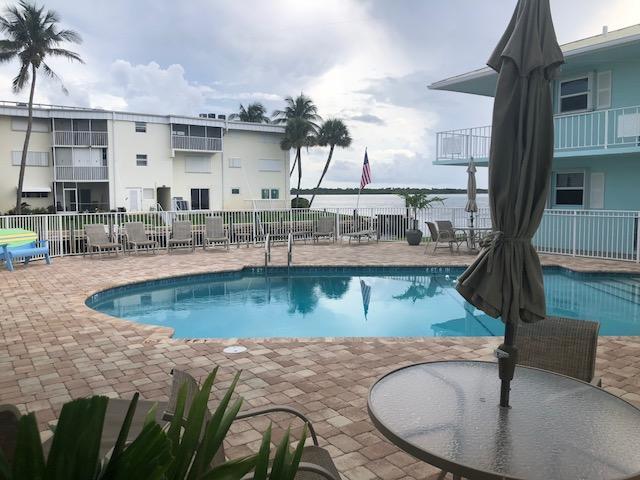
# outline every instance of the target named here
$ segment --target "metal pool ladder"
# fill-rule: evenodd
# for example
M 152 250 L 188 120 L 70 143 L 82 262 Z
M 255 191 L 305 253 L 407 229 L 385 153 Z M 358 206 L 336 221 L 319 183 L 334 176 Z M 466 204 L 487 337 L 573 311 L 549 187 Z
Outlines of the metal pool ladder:
M 290 231 L 288 235 L 287 248 L 287 265 L 288 269 L 291 266 L 292 260 L 293 238 L 293 234 Z
M 271 234 L 267 233 L 265 239 L 265 249 L 264 256 L 265 270 L 265 274 L 267 271 L 268 263 L 270 262 L 271 258 L 271 244 L 270 235 Z

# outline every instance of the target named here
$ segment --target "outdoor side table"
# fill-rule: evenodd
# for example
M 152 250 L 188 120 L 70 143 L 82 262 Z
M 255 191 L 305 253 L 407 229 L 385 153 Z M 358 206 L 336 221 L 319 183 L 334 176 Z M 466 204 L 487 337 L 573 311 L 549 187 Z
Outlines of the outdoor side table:
M 467 245 L 470 250 L 476 250 L 476 245 L 479 244 L 481 239 L 483 235 L 488 233 L 494 230 L 490 227 L 467 227 L 469 226 L 460 227 L 454 226 L 454 231 L 464 231 L 467 236 Z
M 640 410 L 624 400 L 587 383 L 540 369 L 518 366 L 512 384 L 510 408 L 499 407 L 500 384 L 496 363 L 475 361 L 444 361 L 417 364 L 395 370 L 380 378 L 369 391 L 368 410 L 373 423 L 390 441 L 409 454 L 441 469 L 469 479 L 597 480 L 616 479 L 640 479 Z

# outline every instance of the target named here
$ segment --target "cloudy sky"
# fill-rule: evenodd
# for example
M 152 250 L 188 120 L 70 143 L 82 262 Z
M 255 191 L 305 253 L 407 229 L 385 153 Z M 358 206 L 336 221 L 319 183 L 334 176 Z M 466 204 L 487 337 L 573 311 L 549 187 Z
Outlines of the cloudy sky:
M 510 17 L 516 0 L 184 0 L 180 2 L 164 0 L 47 0 L 46 6 L 58 11 L 65 26 L 79 31 L 85 42 L 74 49 L 87 61 L 84 65 L 50 62 L 62 77 L 70 95 L 64 95 L 56 84 L 43 79 L 36 92 L 38 102 L 87 106 L 141 112 L 196 114 L 200 112 L 231 113 L 241 104 L 259 100 L 271 110 L 282 106 L 282 97 L 303 92 L 313 98 L 324 118 L 339 117 L 346 121 L 355 140 L 351 148 L 338 151 L 326 181 L 327 186 L 357 186 L 364 149 L 368 147 L 375 185 L 465 186 L 464 167 L 433 167 L 435 131 L 490 124 L 491 98 L 427 90 L 426 86 L 434 81 L 483 66 Z M 600 33 L 603 24 L 611 30 L 640 22 L 640 0 L 551 0 L 557 34 L 561 43 Z M 327 152 L 315 148 L 304 156 L 304 186 L 315 185 Z M 13 95 L 9 86 L 17 64 L 0 65 L 0 99 L 25 99 L 27 94 Z M 486 169 L 480 169 L 480 186 L 486 185 Z

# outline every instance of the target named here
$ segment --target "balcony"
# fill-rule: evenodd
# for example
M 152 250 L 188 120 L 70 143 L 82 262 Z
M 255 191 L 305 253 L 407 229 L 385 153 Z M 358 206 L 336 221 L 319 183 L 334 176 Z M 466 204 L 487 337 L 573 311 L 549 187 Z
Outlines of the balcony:
M 54 177 L 55 181 L 108 181 L 108 166 L 78 166 L 56 165 L 54 171 Z
M 602 110 L 566 115 L 554 115 L 554 156 L 562 157 L 640 152 L 640 105 L 615 109 Z M 471 157 L 482 162 L 488 160 L 491 140 L 491 126 L 437 132 L 437 143 L 436 164 L 445 164 L 460 165 L 467 164 Z
M 54 146 L 87 146 L 104 147 L 108 146 L 108 136 L 107 132 L 99 131 L 54 131 Z
M 172 135 L 171 138 L 171 143 L 172 149 L 177 150 L 200 151 L 204 151 L 215 152 L 222 151 L 222 138 L 202 137 L 194 136 Z

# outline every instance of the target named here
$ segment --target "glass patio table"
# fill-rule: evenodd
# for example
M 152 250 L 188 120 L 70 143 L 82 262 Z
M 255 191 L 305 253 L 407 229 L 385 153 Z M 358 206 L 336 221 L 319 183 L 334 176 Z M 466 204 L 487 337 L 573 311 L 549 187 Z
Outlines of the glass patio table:
M 493 230 L 491 227 L 481 227 L 459 226 L 454 226 L 454 231 L 462 231 L 466 234 L 467 238 L 467 245 L 470 250 L 476 250 L 477 245 L 480 241 L 483 236 Z
M 500 382 L 496 363 L 475 361 L 443 361 L 417 364 L 395 370 L 380 378 L 370 389 L 368 403 L 369 414 L 374 424 L 387 439 L 416 458 L 453 474 L 454 478 L 491 479 L 571 480 L 640 479 L 640 410 L 629 403 L 597 387 L 569 377 L 538 369 L 518 366 L 512 384 L 510 408 L 499 407 Z

